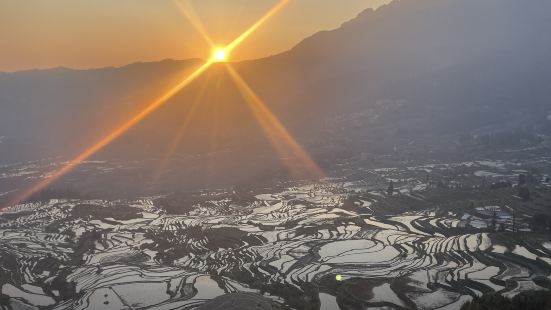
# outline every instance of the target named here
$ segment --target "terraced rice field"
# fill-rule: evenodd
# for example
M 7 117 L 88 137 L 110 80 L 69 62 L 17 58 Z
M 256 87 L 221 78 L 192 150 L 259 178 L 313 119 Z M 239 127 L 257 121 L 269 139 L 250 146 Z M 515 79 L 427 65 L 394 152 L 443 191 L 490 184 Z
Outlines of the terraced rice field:
M 454 204 L 428 203 L 431 185 L 420 181 L 403 181 L 408 190 L 389 198 L 382 190 L 371 190 L 365 181 L 327 180 L 321 183 L 292 186 L 271 192 L 255 193 L 245 199 L 230 192 L 188 207 L 184 214 L 170 214 L 152 198 L 129 201 L 75 200 L 52 200 L 47 203 L 23 204 L 2 211 L 0 225 L 0 269 L 1 303 L 3 309 L 264 309 L 362 309 L 368 307 L 383 309 L 456 309 L 475 296 L 494 291 L 510 296 L 525 290 L 545 289 L 551 274 L 551 247 L 545 236 L 530 232 L 527 220 L 518 216 L 513 233 L 511 208 L 507 205 L 470 206 L 466 201 L 461 208 Z M 399 211 L 388 206 L 409 201 L 413 207 Z M 503 223 L 504 231 L 492 229 L 496 223 Z
M 540 183 L 532 187 L 538 191 L 529 203 L 520 201 L 515 187 L 488 189 L 487 185 L 496 181 L 514 183 L 519 173 L 527 172 L 520 164 L 495 161 L 480 161 L 451 164 L 434 164 L 395 168 L 381 168 L 362 172 L 363 177 L 334 178 L 311 184 L 281 184 L 275 187 L 241 193 L 223 190 L 197 193 L 194 199 L 178 199 L 169 196 L 117 201 L 70 199 L 53 199 L 47 202 L 23 204 L 4 209 L 0 214 L 0 307 L 7 309 L 362 309 L 457 309 L 465 302 L 484 293 L 499 292 L 508 297 L 523 291 L 548 289 L 551 275 L 551 247 L 548 235 L 531 232 L 531 219 L 546 203 L 550 184 Z M 390 181 L 395 185 L 394 195 L 388 195 L 386 188 Z M 550 161 L 541 159 L 537 163 L 547 166 Z

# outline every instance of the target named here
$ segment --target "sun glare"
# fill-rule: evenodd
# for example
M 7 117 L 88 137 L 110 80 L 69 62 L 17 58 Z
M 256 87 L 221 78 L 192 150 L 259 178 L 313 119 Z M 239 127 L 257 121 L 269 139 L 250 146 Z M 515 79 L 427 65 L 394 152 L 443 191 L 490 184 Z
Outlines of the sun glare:
M 218 62 L 225 61 L 227 57 L 226 52 L 224 49 L 216 49 L 213 54 L 213 59 Z
M 62 166 L 58 169 L 51 172 L 46 178 L 42 179 L 12 199 L 7 206 L 16 205 L 24 201 L 36 193 L 39 192 L 57 180 L 65 175 L 81 163 L 107 145 L 148 116 L 148 115 L 162 106 L 165 102 L 191 83 L 200 76 L 214 63 L 227 61 L 228 55 L 248 37 L 286 4 L 290 0 L 280 0 L 280 2 L 275 6 L 259 20 L 238 37 L 229 44 L 223 48 L 218 48 L 214 50 L 211 58 L 199 67 L 188 76 L 174 86 L 131 118 L 95 143 Z M 196 19 L 192 18 L 193 25 L 198 27 L 201 23 Z M 200 31 L 210 43 L 211 41 L 205 31 Z M 183 12 L 187 14 L 186 7 L 181 7 Z

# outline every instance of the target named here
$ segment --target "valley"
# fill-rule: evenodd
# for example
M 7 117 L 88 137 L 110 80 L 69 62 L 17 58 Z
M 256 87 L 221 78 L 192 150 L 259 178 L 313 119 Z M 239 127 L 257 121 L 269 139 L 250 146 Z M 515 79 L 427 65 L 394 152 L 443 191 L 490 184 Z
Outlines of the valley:
M 189 309 L 210 309 L 230 304 L 237 310 L 254 304 L 267 309 L 335 309 L 335 304 L 346 310 L 366 307 L 404 309 L 456 309 L 475 296 L 494 291 L 511 297 L 522 291 L 549 289 L 551 270 L 551 245 L 548 240 L 549 219 L 541 225 L 534 218 L 548 215 L 551 192 L 549 156 L 521 160 L 493 160 L 372 168 L 358 168 L 353 172 L 342 167 L 342 175 L 315 182 L 281 182 L 262 188 L 209 190 L 131 199 L 108 200 L 94 199 L 53 199 L 9 207 L 0 214 L 0 245 L 2 306 L 17 309 Z M 518 174 L 525 175 L 531 198 L 519 198 Z M 18 170 L 20 177 L 28 175 L 28 168 Z

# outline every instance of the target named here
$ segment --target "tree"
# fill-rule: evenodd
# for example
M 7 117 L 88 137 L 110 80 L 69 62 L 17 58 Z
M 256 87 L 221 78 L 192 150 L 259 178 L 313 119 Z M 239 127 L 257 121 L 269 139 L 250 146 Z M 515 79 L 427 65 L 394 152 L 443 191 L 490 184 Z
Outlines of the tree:
M 493 210 L 492 223 L 492 230 L 494 230 L 495 231 L 497 227 L 497 210 L 495 209 Z
M 526 184 L 526 176 L 523 174 L 519 174 L 518 179 L 518 186 L 520 187 Z
M 527 175 L 526 180 L 528 184 L 532 184 L 536 183 L 535 180 L 534 171 L 532 170 L 530 170 Z
M 523 186 L 519 188 L 519 191 L 518 196 L 522 198 L 523 201 L 526 201 L 530 199 L 530 191 L 528 187 L 524 186 Z
M 541 213 L 534 215 L 531 220 L 531 227 L 532 231 L 537 232 L 544 232 L 549 228 L 550 222 L 549 216 L 545 214 Z
M 532 310 L 551 310 L 551 294 L 547 291 L 527 291 L 521 293 L 510 299 L 496 293 L 486 294 L 480 297 L 476 297 L 472 301 L 468 302 L 461 307 L 461 310 L 515 310 L 519 309 Z
M 390 181 L 389 185 L 387 189 L 387 194 L 390 196 L 392 196 L 394 192 L 394 186 L 393 181 Z
M 0 306 L 6 307 L 6 309 L 11 309 L 10 302 L 10 297 L 7 295 L 3 295 L 5 294 L 0 293 Z M 3 307 L 2 309 L 4 309 Z

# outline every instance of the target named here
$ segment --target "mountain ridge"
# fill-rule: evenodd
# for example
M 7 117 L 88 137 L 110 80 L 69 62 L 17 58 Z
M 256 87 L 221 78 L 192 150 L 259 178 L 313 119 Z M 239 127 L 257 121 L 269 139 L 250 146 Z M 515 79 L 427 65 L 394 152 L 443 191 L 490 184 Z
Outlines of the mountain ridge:
M 526 6 L 511 0 L 488 0 L 483 2 L 472 0 L 399 0 L 375 10 L 367 10 L 335 30 L 321 32 L 303 40 L 289 51 L 262 59 L 232 63 L 236 70 L 296 138 L 322 166 L 330 166 L 357 154 L 393 154 L 397 156 L 435 151 L 456 152 L 462 148 L 480 148 L 480 135 L 522 131 L 530 141 L 549 132 L 547 97 L 551 97 L 551 92 L 545 84 L 550 78 L 551 35 L 545 30 L 551 28 L 551 3 L 537 0 Z M 0 117 L 0 136 L 6 137 L 0 147 L 3 161 L 20 160 L 26 153 L 36 157 L 72 156 L 132 115 L 180 78 L 199 61 L 166 61 L 158 63 L 143 63 L 122 67 L 73 72 L 0 75 L 0 100 L 4 113 Z M 196 154 L 215 154 L 208 160 L 225 167 L 210 167 L 220 175 L 239 176 L 247 162 L 256 164 L 251 174 L 269 173 L 263 170 L 281 170 L 281 155 L 273 150 L 235 85 L 221 64 L 215 64 L 202 76 L 145 120 L 95 156 L 106 159 L 146 159 L 155 162 L 162 158 L 182 127 L 182 122 L 192 110 L 193 103 L 203 94 L 174 156 L 182 158 Z M 241 160 L 239 166 L 227 161 L 227 156 Z M 170 169 L 187 165 L 172 163 Z

